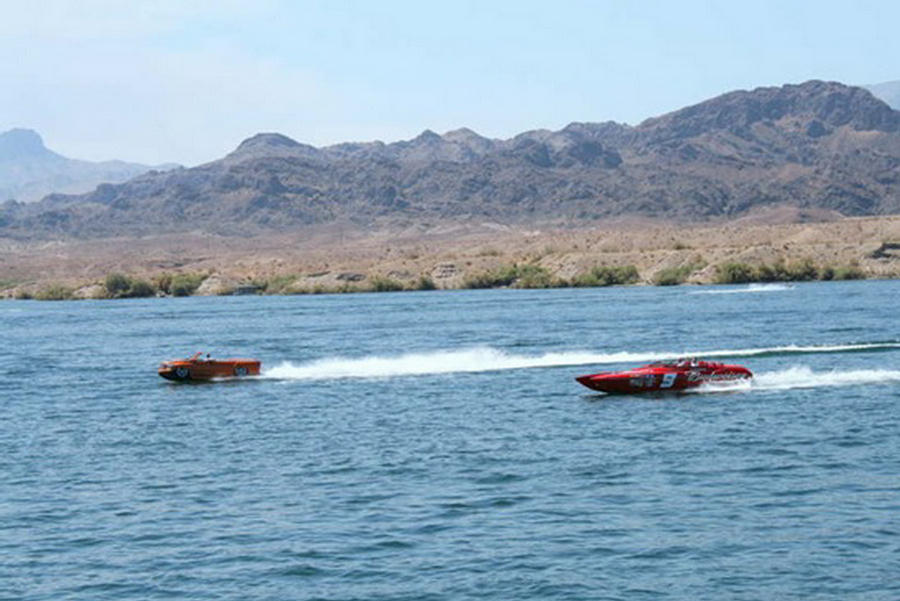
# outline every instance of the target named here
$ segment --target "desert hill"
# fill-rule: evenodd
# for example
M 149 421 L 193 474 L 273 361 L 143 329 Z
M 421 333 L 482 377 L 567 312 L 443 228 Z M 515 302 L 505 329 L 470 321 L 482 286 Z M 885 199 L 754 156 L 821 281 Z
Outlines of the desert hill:
M 892 81 L 866 86 L 869 91 L 878 98 L 882 100 L 896 110 L 900 110 L 900 81 Z
M 0 134 L 0 202 L 13 199 L 23 202 L 36 201 L 51 193 L 81 193 L 91 191 L 103 182 L 119 183 L 149 171 L 155 167 L 120 161 L 93 162 L 67 158 L 47 148 L 39 134 L 29 129 L 13 129 Z M 154 169 L 169 169 L 175 165 L 163 165 Z
M 682 223 L 741 217 L 768 207 L 790 206 L 802 210 L 848 216 L 873 216 L 900 213 L 900 114 L 863 88 L 813 80 L 802 84 L 733 92 L 632 126 L 615 123 L 573 123 L 559 131 L 533 130 L 506 140 L 488 139 L 464 128 L 439 135 L 428 130 L 412 140 L 393 143 L 347 143 L 318 149 L 278 134 L 259 134 L 245 141 L 226 157 L 194 168 L 142 175 L 122 184 L 102 185 L 87 195 L 53 195 L 36 204 L 7 203 L 0 208 L 0 236 L 20 240 L 81 239 L 168 234 L 195 231 L 224 236 L 274 234 L 345 222 L 360 228 L 446 221 L 476 222 L 577 224 L 638 215 Z

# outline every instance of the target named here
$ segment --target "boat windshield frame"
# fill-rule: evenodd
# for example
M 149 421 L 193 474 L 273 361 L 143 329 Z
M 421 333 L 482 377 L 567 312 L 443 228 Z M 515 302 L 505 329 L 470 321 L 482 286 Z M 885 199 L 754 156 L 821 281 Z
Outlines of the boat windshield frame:
M 647 367 L 687 368 L 692 368 L 701 367 L 709 363 L 692 357 L 680 357 L 675 359 L 660 360 L 647 364 Z
M 683 361 L 679 360 L 661 360 L 659 361 L 655 361 L 648 364 L 647 363 L 647 367 L 678 367 L 681 362 Z

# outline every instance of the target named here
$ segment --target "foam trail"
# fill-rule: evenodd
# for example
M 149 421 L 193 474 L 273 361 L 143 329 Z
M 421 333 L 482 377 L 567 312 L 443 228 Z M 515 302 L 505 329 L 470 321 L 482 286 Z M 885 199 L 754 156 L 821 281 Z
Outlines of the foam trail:
M 326 358 L 300 364 L 285 362 L 264 371 L 263 376 L 268 378 L 294 380 L 312 380 L 354 378 L 376 378 L 455 373 L 464 373 L 519 369 L 605 364 L 648 362 L 686 356 L 713 358 L 722 357 L 747 357 L 776 354 L 828 353 L 838 352 L 883 350 L 900 348 L 900 343 L 879 343 L 812 347 L 792 346 L 729 350 L 661 352 L 629 352 L 601 353 L 585 351 L 554 352 L 537 355 L 519 355 L 488 347 L 406 354 L 394 356 L 372 356 L 357 358 L 342 357 Z
M 865 385 L 870 384 L 887 384 L 900 382 L 900 370 L 856 370 L 815 372 L 804 366 L 797 366 L 784 370 L 772 372 L 757 373 L 752 380 L 745 380 L 730 382 L 720 382 L 707 384 L 687 392 L 706 393 L 764 391 L 772 391 Z
M 791 290 L 795 287 L 791 285 L 775 283 L 776 284 L 751 284 L 744 288 L 719 290 L 705 290 L 693 291 L 688 294 L 731 294 L 758 293 L 775 292 Z
M 856 385 L 900 382 L 900 371 L 879 369 L 815 372 L 806 367 L 800 366 L 781 371 L 760 374 L 755 377 L 752 385 L 752 389 L 763 390 L 783 390 L 803 388 L 835 387 Z
M 282 379 L 324 379 L 390 377 L 417 375 L 491 371 L 528 368 L 654 360 L 669 356 L 664 354 L 632 353 L 625 352 L 609 354 L 601 354 L 586 352 L 572 352 L 550 353 L 532 356 L 510 354 L 490 347 L 482 347 L 472 349 L 409 354 L 391 357 L 336 358 L 322 359 L 298 365 L 287 362 L 265 371 L 265 376 Z

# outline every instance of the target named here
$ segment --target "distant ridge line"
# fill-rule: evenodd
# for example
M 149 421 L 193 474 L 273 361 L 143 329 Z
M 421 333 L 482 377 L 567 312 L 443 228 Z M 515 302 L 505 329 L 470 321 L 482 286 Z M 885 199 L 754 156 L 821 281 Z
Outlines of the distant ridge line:
M 144 174 L 122 184 L 104 185 L 84 195 L 53 195 L 31 207 L 9 202 L 0 209 L 0 237 L 20 239 L 97 238 L 200 231 L 220 235 L 255 236 L 346 223 L 363 230 L 385 225 L 450 221 L 490 221 L 514 224 L 549 223 L 578 226 L 605 219 L 647 217 L 681 223 L 736 219 L 760 210 L 788 207 L 784 214 L 796 220 L 900 214 L 900 113 L 864 89 L 835 82 L 810 82 L 732 92 L 631 126 L 615 123 L 572 123 L 558 131 L 534 130 L 503 140 L 489 139 L 463 127 L 440 136 L 428 129 L 412 140 L 337 144 L 317 149 L 274 132 L 252 135 L 224 158 L 191 169 Z

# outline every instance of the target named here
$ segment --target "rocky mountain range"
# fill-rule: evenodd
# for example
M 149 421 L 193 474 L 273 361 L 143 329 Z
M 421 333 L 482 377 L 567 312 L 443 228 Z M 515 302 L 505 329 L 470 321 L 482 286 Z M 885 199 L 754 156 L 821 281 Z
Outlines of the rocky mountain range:
M 36 201 L 51 193 L 83 193 L 93 190 L 101 183 L 120 183 L 147 172 L 155 167 L 115 160 L 100 162 L 92 162 L 67 158 L 47 148 L 39 134 L 30 129 L 13 129 L 0 134 L 0 202 L 10 199 L 26 202 Z M 154 169 L 169 169 L 175 165 L 163 165 Z
M 390 143 L 346 143 L 317 149 L 272 132 L 248 138 L 226 157 L 194 168 L 143 174 L 123 184 L 104 184 L 84 195 L 53 195 L 33 204 L 8 202 L 0 207 L 0 237 L 33 239 L 135 236 L 200 230 L 225 235 L 256 235 L 339 222 L 368 227 L 375 223 L 476 220 L 480 221 L 582 223 L 622 216 L 644 216 L 682 222 L 739 217 L 761 207 L 786 205 L 856 216 L 900 213 L 900 113 L 865 89 L 832 82 L 812 81 L 801 84 L 736 91 L 632 126 L 616 123 L 573 123 L 558 131 L 534 130 L 506 140 L 489 139 L 465 128 L 439 135 L 427 130 L 412 140 Z

